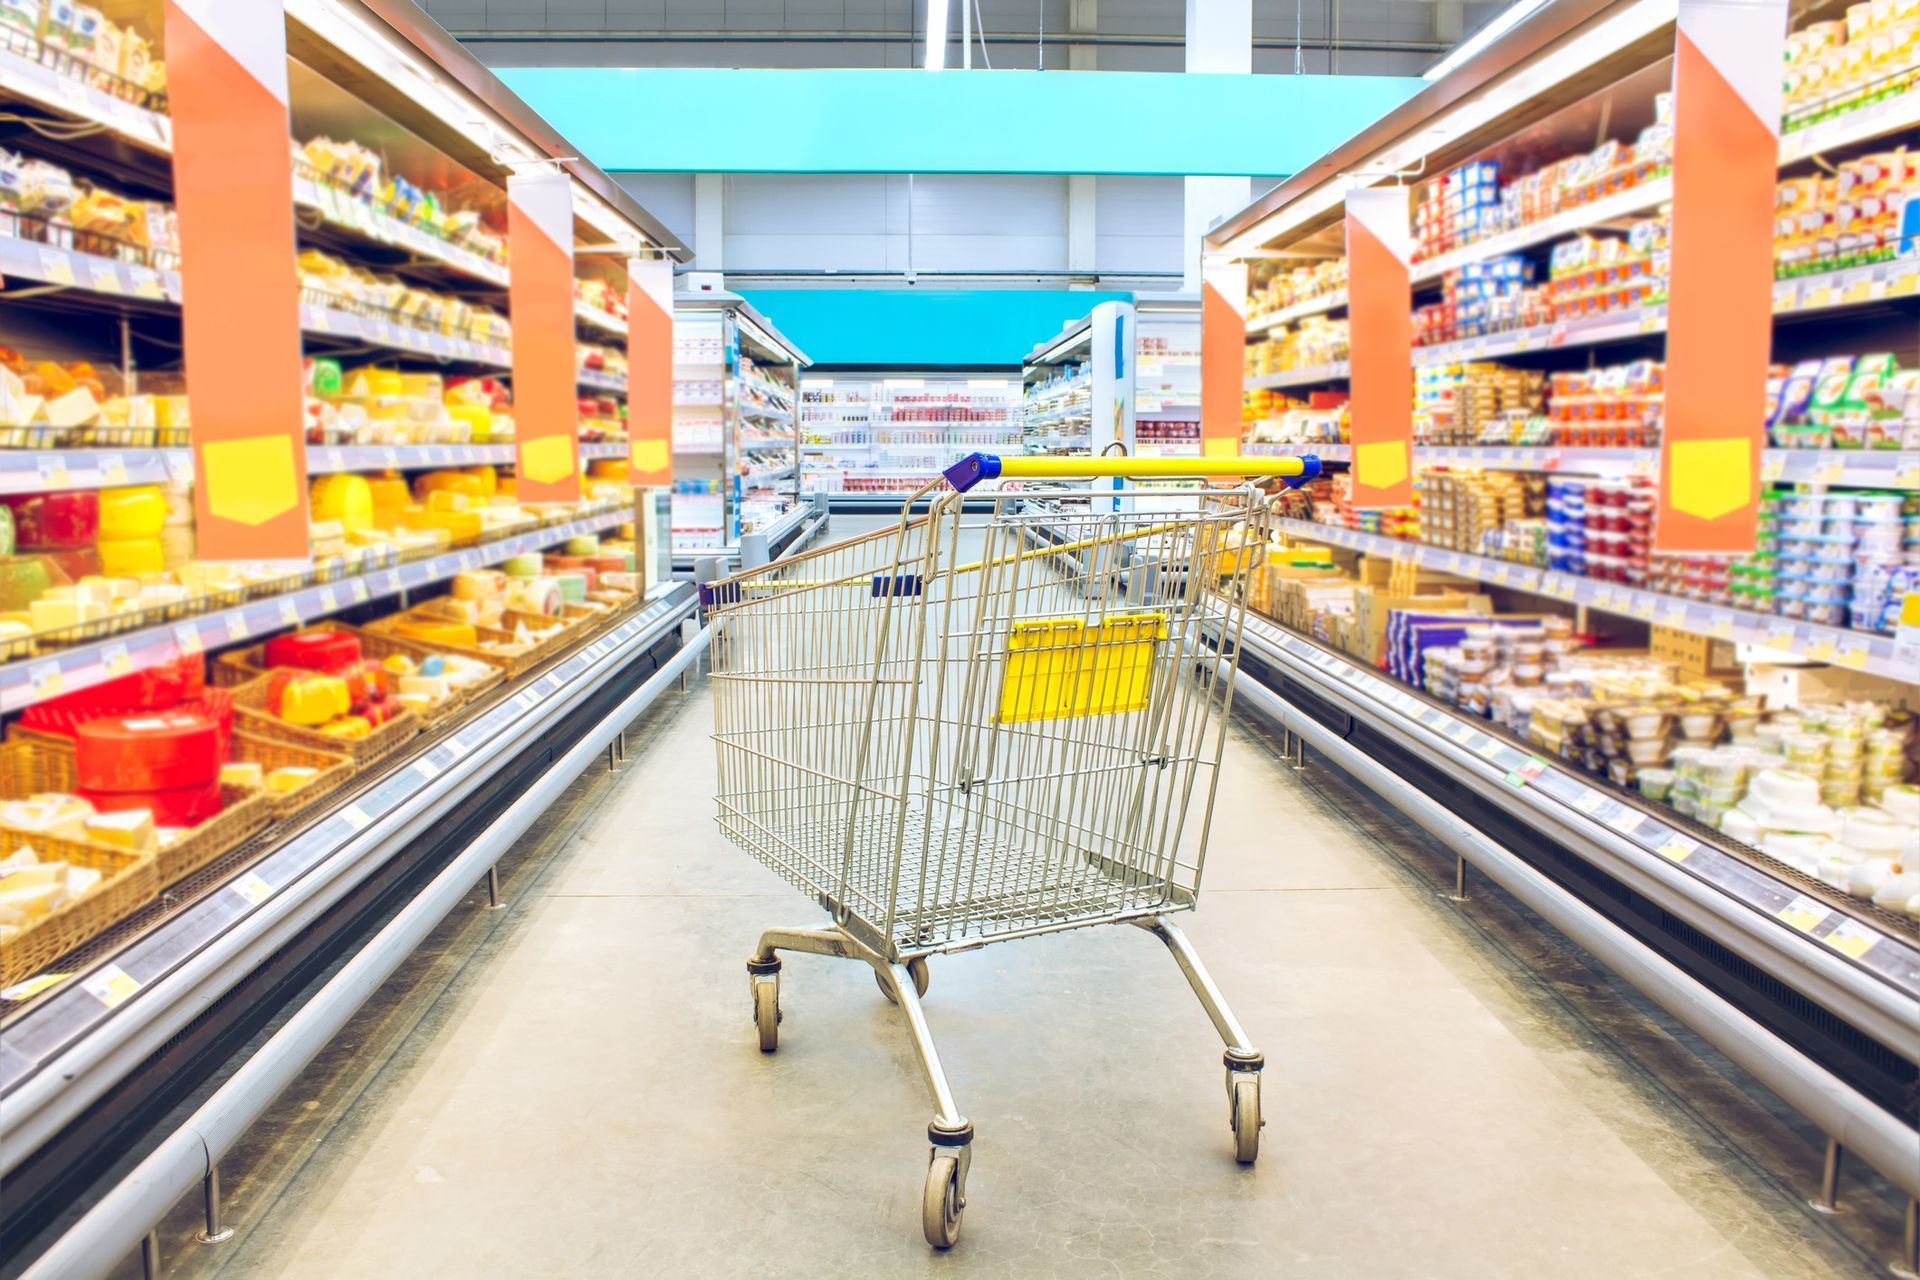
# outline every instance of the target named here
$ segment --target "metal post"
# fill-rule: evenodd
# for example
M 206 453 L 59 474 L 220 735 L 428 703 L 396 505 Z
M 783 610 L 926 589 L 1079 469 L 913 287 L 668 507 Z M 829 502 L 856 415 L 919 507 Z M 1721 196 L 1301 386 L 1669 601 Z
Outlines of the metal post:
M 205 1227 L 196 1237 L 202 1244 L 215 1244 L 229 1239 L 234 1233 L 232 1228 L 222 1225 L 219 1171 L 217 1164 L 209 1167 L 203 1183 Z
M 1819 1197 L 1810 1203 L 1816 1211 L 1830 1214 L 1839 1212 L 1838 1192 L 1844 1149 L 1838 1140 L 1830 1137 L 1827 1144 Z
M 1920 1276 L 1920 1200 L 1910 1196 L 1907 1200 L 1905 1215 L 1902 1265 L 1908 1276 Z
M 617 771 L 618 758 L 614 744 L 610 741 L 607 748 L 607 772 L 612 773 Z
M 144 1280 L 159 1280 L 161 1272 L 161 1259 L 159 1238 L 156 1230 L 147 1232 L 141 1243 L 141 1252 L 142 1268 Z
M 1303 771 L 1307 768 L 1307 759 L 1305 753 L 1305 740 L 1303 736 L 1296 735 L 1295 740 L 1296 749 L 1293 767 L 1296 772 Z
M 502 909 L 506 903 L 500 899 L 497 864 L 488 866 L 486 882 L 488 903 L 486 909 L 491 911 Z
M 1453 893 L 1445 896 L 1450 900 L 1456 902 L 1468 902 L 1467 879 L 1468 864 L 1465 858 L 1457 856 L 1456 861 L 1456 880 Z

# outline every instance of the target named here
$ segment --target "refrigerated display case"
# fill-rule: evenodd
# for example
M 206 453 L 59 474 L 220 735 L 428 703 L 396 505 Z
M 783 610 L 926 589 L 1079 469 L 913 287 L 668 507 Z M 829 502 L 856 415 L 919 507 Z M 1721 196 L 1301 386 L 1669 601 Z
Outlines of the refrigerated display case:
M 1817 94 L 1795 70 L 1845 44 L 1884 37 L 1893 13 L 1795 13 L 1780 161 L 1771 371 L 1759 540 L 1748 555 L 1660 555 L 1651 546 L 1660 477 L 1673 141 L 1674 6 L 1560 0 L 1208 235 L 1210 254 L 1247 263 L 1245 449 L 1351 458 L 1345 195 L 1372 186 L 1411 183 L 1414 505 L 1380 510 L 1354 504 L 1350 476 L 1321 481 L 1282 506 L 1244 655 L 1242 685 L 1287 728 L 1452 841 L 1475 865 L 1587 943 L 1910 1196 L 1920 1191 L 1911 1097 L 1920 1051 L 1920 790 L 1915 790 L 1920 651 L 1900 622 L 1920 619 L 1920 255 L 1879 203 L 1920 135 L 1906 53 L 1826 61 Z
M 1189 295 L 1158 296 L 1141 293 L 1135 299 L 1137 337 L 1134 400 L 1135 435 L 1134 452 L 1143 457 L 1184 457 L 1200 455 L 1200 357 L 1201 335 L 1199 299 Z
M 21 124 L 0 148 L 0 171 L 30 177 L 25 202 L 0 204 L 0 515 L 0 893 L 0 1174 L 10 1187 L 0 1231 L 22 1242 L 211 1064 L 199 1052 L 274 1008 L 302 964 L 349 929 L 355 911 L 464 837 L 578 740 L 587 713 L 612 707 L 673 653 L 695 601 L 690 586 L 653 580 L 626 470 L 626 258 L 687 251 L 603 172 L 575 158 L 542 161 L 569 186 L 576 298 L 572 323 L 557 304 L 555 350 L 576 349 L 581 498 L 546 504 L 516 499 L 513 346 L 534 332 L 511 308 L 506 183 L 538 157 L 576 152 L 407 0 L 294 0 L 287 5 L 289 272 L 299 271 L 306 420 L 279 424 L 305 440 L 309 559 L 206 560 L 196 550 L 192 405 L 210 378 L 263 378 L 252 368 L 182 367 L 183 297 L 174 222 L 175 159 L 203 141 L 175 134 L 164 83 L 164 6 L 139 1 L 109 7 L 114 67 L 0 18 L 0 108 Z
M 923 485 L 927 478 L 969 452 L 1011 451 L 1019 444 L 1021 407 L 1016 376 L 979 370 L 920 374 L 843 372 L 802 379 L 803 453 L 813 489 L 844 505 L 871 495 L 906 495 Z
M 671 501 L 673 549 L 676 561 L 689 567 L 696 557 L 737 558 L 742 535 L 765 531 L 798 508 L 802 488 L 800 456 L 800 372 L 810 361 L 741 296 L 723 292 L 678 295 L 675 300 L 674 490 Z

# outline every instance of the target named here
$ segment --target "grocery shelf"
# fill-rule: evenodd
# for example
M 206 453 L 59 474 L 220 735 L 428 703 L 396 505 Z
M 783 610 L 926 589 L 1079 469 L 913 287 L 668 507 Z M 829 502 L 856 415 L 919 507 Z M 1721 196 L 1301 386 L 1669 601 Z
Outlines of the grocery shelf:
M 1249 321 L 1247 326 L 1248 336 L 1264 336 L 1296 320 L 1344 309 L 1348 302 L 1348 290 L 1338 289 L 1285 306 L 1263 314 Z
M 1660 473 L 1659 449 L 1562 446 L 1414 446 L 1413 459 L 1418 466 L 1469 466 L 1503 470 L 1552 472 L 1609 478 L 1654 477 Z M 1858 449 L 1766 449 L 1762 456 L 1762 481 L 1895 490 L 1920 490 L 1920 452 Z M 1351 460 L 1351 446 L 1343 443 L 1295 444 L 1255 442 L 1244 446 L 1248 454 L 1292 456 L 1311 454 L 1330 460 Z
M 1295 537 L 1402 561 L 1484 583 L 1522 591 L 1663 626 L 1785 652 L 1810 661 L 1825 662 L 1897 680 L 1912 680 L 1913 670 L 1896 656 L 1893 637 L 1718 606 L 1532 566 L 1290 518 L 1275 520 L 1276 529 Z
M 165 482 L 192 476 L 191 449 L 116 449 L 88 448 L 49 450 L 0 449 L 0 494 L 111 487 Z M 513 464 L 516 456 L 513 442 L 486 444 L 411 445 L 308 445 L 308 474 Z M 622 458 L 628 454 L 625 441 L 581 442 L 582 459 Z
M 619 394 L 626 394 L 628 390 L 628 379 L 624 376 L 582 369 L 577 373 L 579 386 Z
M 673 635 L 698 604 L 690 583 L 665 583 L 649 591 L 636 613 L 584 637 L 557 660 L 504 687 L 490 701 L 370 777 L 313 822 L 170 913 L 65 983 L 13 1014 L 6 1023 L 7 1052 L 0 1055 L 0 1094 L 14 1118 L 0 1134 L 0 1164 L 9 1174 L 81 1112 L 115 1089 L 146 1054 L 195 1023 L 218 998 L 296 940 L 325 911 L 456 814 L 525 746 L 566 727 L 599 691 L 618 681 Z
M 10 98 L 84 122 L 94 124 L 121 140 L 155 153 L 170 154 L 172 147 L 171 121 L 167 116 L 121 100 L 10 49 L 0 47 L 0 101 Z
M 448 267 L 473 280 L 501 289 L 508 288 L 508 268 L 377 210 L 371 203 L 297 173 L 294 179 L 295 206 L 318 212 L 327 226 L 355 234 L 381 246 L 399 248 Z
M 576 302 L 575 309 L 576 318 L 582 325 L 608 333 L 624 336 L 628 333 L 626 322 L 617 317 L 581 302 Z
M 0 712 L 11 712 L 55 696 L 100 683 L 134 671 L 324 617 L 365 602 L 451 579 L 454 575 L 564 542 L 567 538 L 615 528 L 633 518 L 630 508 L 617 506 L 598 513 L 444 553 L 169 622 L 133 629 L 104 638 L 0 665 Z
M 1910 89 L 1875 104 L 1853 109 L 1827 119 L 1782 133 L 1781 140 L 1781 163 L 1787 164 L 1805 160 L 1821 153 L 1920 127 L 1920 92 Z
M 513 361 L 508 349 L 396 323 L 385 319 L 359 315 L 324 306 L 302 303 L 300 309 L 302 331 L 310 335 L 323 335 L 351 342 L 365 343 L 445 361 L 460 361 L 511 370 Z
M 1479 240 L 1451 252 L 1413 263 L 1409 276 L 1414 285 L 1437 281 L 1449 271 L 1527 248 L 1554 241 L 1573 233 L 1602 225 L 1617 219 L 1657 208 L 1673 199 L 1672 177 L 1664 175 L 1538 220 Z
M 1346 380 L 1350 373 L 1350 363 L 1344 360 L 1323 364 L 1305 366 L 1275 373 L 1248 378 L 1245 383 L 1247 389 L 1258 390 L 1306 386 Z
M 159 304 L 178 303 L 182 294 L 178 274 L 12 236 L 0 236 L 0 278 L 29 280 L 48 285 L 77 289 L 113 298 Z

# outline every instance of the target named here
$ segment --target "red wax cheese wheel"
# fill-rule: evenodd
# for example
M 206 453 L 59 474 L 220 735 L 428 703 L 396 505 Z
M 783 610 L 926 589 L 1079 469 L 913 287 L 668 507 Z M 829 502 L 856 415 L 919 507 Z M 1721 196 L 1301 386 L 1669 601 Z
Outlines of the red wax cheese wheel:
M 114 793 L 159 791 L 198 787 L 217 780 L 221 759 L 221 735 L 217 723 L 205 717 L 173 711 L 149 715 L 92 720 L 79 726 L 76 733 L 76 772 L 82 790 Z
M 194 827 L 217 815 L 224 804 L 218 778 L 210 782 L 193 786 L 142 791 L 95 791 L 82 788 L 78 794 L 100 812 L 110 812 L 143 809 L 150 810 L 156 826 L 179 827 Z
M 100 719 L 139 718 L 150 713 L 152 708 L 131 706 L 104 708 L 83 707 L 69 708 L 49 702 L 22 709 L 19 722 L 23 729 L 75 739 L 80 726 Z M 197 696 L 183 700 L 166 709 L 174 713 L 198 715 L 212 721 L 216 726 L 222 759 L 226 758 L 226 747 L 232 733 L 233 707 L 231 691 L 219 688 L 204 688 Z
M 268 668 L 287 667 L 332 673 L 361 662 L 361 646 L 358 637 L 349 633 L 328 631 L 308 631 L 273 637 L 265 642 L 263 655 Z
M 58 709 L 100 709 L 122 715 L 136 711 L 166 709 L 200 695 L 204 688 L 204 658 L 195 655 L 182 657 L 47 700 L 37 706 Z
M 548 554 L 543 557 L 543 567 L 546 572 L 576 571 L 588 567 L 592 558 L 584 556 L 559 554 Z
M 21 550 L 51 550 L 93 547 L 99 532 L 100 508 L 98 490 L 6 495 L 0 499 L 13 509 L 17 548 Z
M 585 557 L 584 567 L 597 574 L 612 572 L 616 573 L 627 572 L 627 563 L 624 556 L 603 555 Z

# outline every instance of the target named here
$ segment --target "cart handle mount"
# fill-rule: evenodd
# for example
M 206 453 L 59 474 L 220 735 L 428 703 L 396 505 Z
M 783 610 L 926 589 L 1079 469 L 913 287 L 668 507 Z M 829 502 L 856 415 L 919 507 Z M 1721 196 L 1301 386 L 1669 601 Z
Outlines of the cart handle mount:
M 1290 488 L 1298 488 L 1323 475 L 1347 470 L 1348 462 L 1321 459 L 1316 456 L 1225 456 L 1209 458 L 1069 457 L 1009 457 L 974 452 L 944 470 L 943 475 L 956 491 L 964 493 L 982 481 L 1000 478 L 1042 479 L 1143 478 L 1278 478 Z

